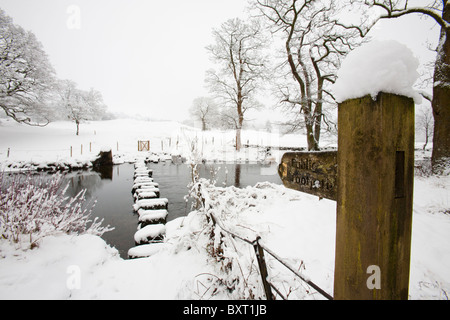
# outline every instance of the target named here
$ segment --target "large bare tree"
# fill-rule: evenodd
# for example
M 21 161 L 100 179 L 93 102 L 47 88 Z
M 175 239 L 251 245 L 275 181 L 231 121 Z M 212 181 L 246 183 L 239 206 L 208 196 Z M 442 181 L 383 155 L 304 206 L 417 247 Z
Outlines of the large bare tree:
M 26 31 L 21 27 L 13 23 L 12 19 L 8 16 L 0 8 L 0 108 L 4 111 L 6 115 L 18 122 L 33 125 L 44 125 L 48 123 L 46 116 L 47 111 L 46 106 L 47 95 L 51 90 L 54 79 L 54 71 L 48 60 L 47 56 L 43 49 L 41 44 L 32 32 Z
M 335 82 L 338 68 L 343 57 L 361 42 L 361 38 L 357 29 L 345 27 L 338 22 L 338 17 L 342 8 L 338 6 L 339 2 L 330 0 L 256 0 L 256 5 L 262 17 L 271 24 L 273 32 L 281 35 L 284 43 L 284 53 L 283 62 L 280 66 L 287 66 L 290 77 L 283 78 L 284 84 L 278 85 L 282 103 L 289 106 L 295 113 L 289 123 L 292 129 L 305 128 L 308 148 L 310 150 L 318 150 L 323 121 L 328 125 L 326 109 L 326 105 L 336 105 L 335 100 L 328 86 Z
M 428 3 L 417 6 L 411 5 L 411 1 L 405 0 L 353 0 L 354 3 L 360 3 L 369 7 L 380 10 L 375 19 L 360 30 L 365 34 L 379 19 L 387 19 L 398 18 L 410 14 L 415 14 L 424 15 L 433 19 L 441 27 L 439 43 L 436 50 L 437 54 L 434 69 L 434 76 L 432 105 L 434 120 L 433 148 L 432 155 L 432 165 L 434 173 L 440 173 L 450 166 L 450 59 L 450 4 L 448 0 L 438 0 L 422 1 Z
M 237 18 L 229 20 L 222 24 L 220 28 L 213 30 L 213 35 L 215 40 L 214 44 L 207 47 L 207 49 L 211 54 L 213 61 L 220 65 L 219 71 L 212 70 L 208 71 L 207 78 L 207 82 L 211 90 L 217 97 L 221 99 L 226 107 L 230 108 L 229 112 L 225 113 L 235 125 L 236 131 L 236 150 L 240 150 L 241 146 L 241 131 L 245 118 L 245 112 L 260 105 L 254 99 L 255 94 L 260 87 L 264 74 L 265 61 L 262 52 L 265 43 L 262 31 L 259 24 L 254 21 L 247 23 Z

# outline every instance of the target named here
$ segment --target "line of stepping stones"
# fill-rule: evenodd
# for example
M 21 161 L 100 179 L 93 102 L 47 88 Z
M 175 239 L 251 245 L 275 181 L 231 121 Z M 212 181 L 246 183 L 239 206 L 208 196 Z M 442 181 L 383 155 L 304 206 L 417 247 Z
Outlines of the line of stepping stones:
M 165 245 L 164 240 L 166 229 L 165 225 L 168 213 L 168 198 L 160 198 L 159 184 L 153 181 L 153 171 L 147 167 L 145 161 L 138 161 L 135 163 L 134 182 L 132 192 L 135 202 L 133 206 L 134 212 L 138 214 L 138 229 L 134 236 L 135 246 L 129 249 L 128 253 L 129 259 L 148 257 L 156 253 Z

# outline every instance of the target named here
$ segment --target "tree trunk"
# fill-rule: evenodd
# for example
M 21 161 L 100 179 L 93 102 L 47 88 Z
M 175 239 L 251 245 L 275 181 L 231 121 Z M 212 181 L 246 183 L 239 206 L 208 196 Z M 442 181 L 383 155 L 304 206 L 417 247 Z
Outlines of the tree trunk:
M 315 139 L 315 136 L 312 124 L 307 123 L 306 126 L 307 135 L 307 139 L 308 151 L 317 151 L 318 149 L 318 145 Z
M 425 129 L 425 142 L 423 147 L 423 151 L 425 151 L 429 141 L 429 130 L 428 125 Z
M 241 128 L 237 128 L 236 131 L 236 151 L 240 151 L 241 147 Z
M 79 133 L 79 129 L 80 123 L 79 121 L 76 121 L 76 125 L 77 129 L 76 130 L 76 134 L 78 137 Z
M 315 118 L 310 112 L 308 113 L 305 112 L 304 116 L 305 120 L 306 128 L 308 151 L 319 151 L 318 140 L 316 140 L 316 134 L 315 129 L 317 130 L 315 123 Z M 320 124 L 319 126 L 319 133 L 320 131 Z
M 238 93 L 238 101 L 237 105 L 238 121 L 236 131 L 236 151 L 240 151 L 242 145 L 241 142 L 241 131 L 243 124 L 244 119 L 244 115 L 242 109 L 242 105 L 243 101 L 241 93 L 241 91 L 239 88 Z
M 450 31 L 443 28 L 441 32 L 440 40 L 435 67 L 433 95 L 432 106 L 433 110 L 434 124 L 433 149 L 432 154 L 432 171 L 436 174 L 441 174 L 445 169 L 449 167 L 450 153 L 450 66 Z M 443 17 L 446 21 L 450 21 L 450 5 L 445 5 L 443 13 Z

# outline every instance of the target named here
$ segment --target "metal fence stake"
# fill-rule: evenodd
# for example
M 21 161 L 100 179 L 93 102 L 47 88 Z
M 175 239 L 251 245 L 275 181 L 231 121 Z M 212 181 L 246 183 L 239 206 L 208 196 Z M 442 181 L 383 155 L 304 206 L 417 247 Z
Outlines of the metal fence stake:
M 264 289 L 267 300 L 273 300 L 273 296 L 272 293 L 271 288 L 267 280 L 268 275 L 267 268 L 264 258 L 264 252 L 258 242 L 261 238 L 260 239 L 259 235 L 253 243 L 253 245 L 258 262 L 258 264 L 260 271 L 261 276 Z

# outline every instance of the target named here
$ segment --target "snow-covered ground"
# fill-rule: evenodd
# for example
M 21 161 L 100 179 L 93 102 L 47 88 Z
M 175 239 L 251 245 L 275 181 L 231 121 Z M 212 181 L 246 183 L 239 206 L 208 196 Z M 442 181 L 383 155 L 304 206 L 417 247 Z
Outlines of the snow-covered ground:
M 106 121 L 93 121 L 81 124 L 79 137 L 75 135 L 75 124 L 70 122 L 54 122 L 45 127 L 34 127 L 19 125 L 10 119 L 0 119 L 0 169 L 7 170 L 22 168 L 33 168 L 51 163 L 59 163 L 69 165 L 80 163 L 84 164 L 94 160 L 101 149 L 111 149 L 116 163 L 134 161 L 147 152 L 138 152 L 138 141 L 150 141 L 150 152 L 159 156 L 175 154 L 189 158 L 192 153 L 192 143 L 196 144 L 199 157 L 206 160 L 245 161 L 256 161 L 261 160 L 257 148 L 244 149 L 240 152 L 234 151 L 235 132 L 231 130 L 227 131 L 209 131 L 203 132 L 195 128 L 168 121 L 143 121 L 127 119 L 122 119 Z M 306 140 L 303 135 L 296 134 L 282 135 L 277 132 L 270 133 L 259 131 L 247 130 L 242 133 L 242 144 L 269 146 L 298 147 L 306 147 Z M 336 146 L 335 138 L 323 139 L 322 146 Z M 279 157 L 278 153 L 273 155 Z
M 0 299 L 236 299 L 264 297 L 252 246 L 224 235 L 219 238 L 220 230 L 211 228 L 206 221 L 204 212 L 200 210 L 166 224 L 166 245 L 151 257 L 131 260 L 121 259 L 116 249 L 110 247 L 99 237 L 88 235 L 56 235 L 43 239 L 38 248 L 31 250 L 19 250 L 4 240 L 0 240 Z M 336 203 L 265 182 L 244 189 L 213 187 L 206 183 L 204 189 L 207 194 L 207 204 L 214 204 L 214 213 L 225 227 L 252 240 L 259 234 L 264 244 L 330 294 L 333 292 Z M 258 160 L 260 153 L 247 150 L 237 153 L 232 150 L 233 132 L 202 132 L 170 122 L 152 122 L 129 120 L 117 120 L 82 124 L 80 137 L 75 136 L 75 125 L 63 122 L 51 124 L 44 128 L 25 127 L 2 119 L 0 125 L 0 162 L 5 170 L 9 165 L 40 163 L 48 161 L 91 161 L 102 147 L 110 147 L 116 156 L 116 161 L 133 161 L 141 155 L 137 152 L 137 140 L 150 140 L 152 150 L 157 153 L 164 152 L 178 154 L 189 157 L 189 148 L 196 135 L 199 142 L 196 147 L 203 146 L 201 157 L 210 160 Z M 450 292 L 450 212 L 449 177 L 418 177 L 415 181 L 410 287 L 410 299 L 447 299 Z M 266 255 L 269 267 L 269 278 L 285 297 L 292 299 L 322 299 L 322 297 L 273 259 Z M 305 143 L 304 137 L 250 132 L 243 132 L 243 141 L 253 144 L 293 146 Z M 277 161 L 281 152 L 274 155 Z M 73 153 L 70 158 L 70 145 Z

